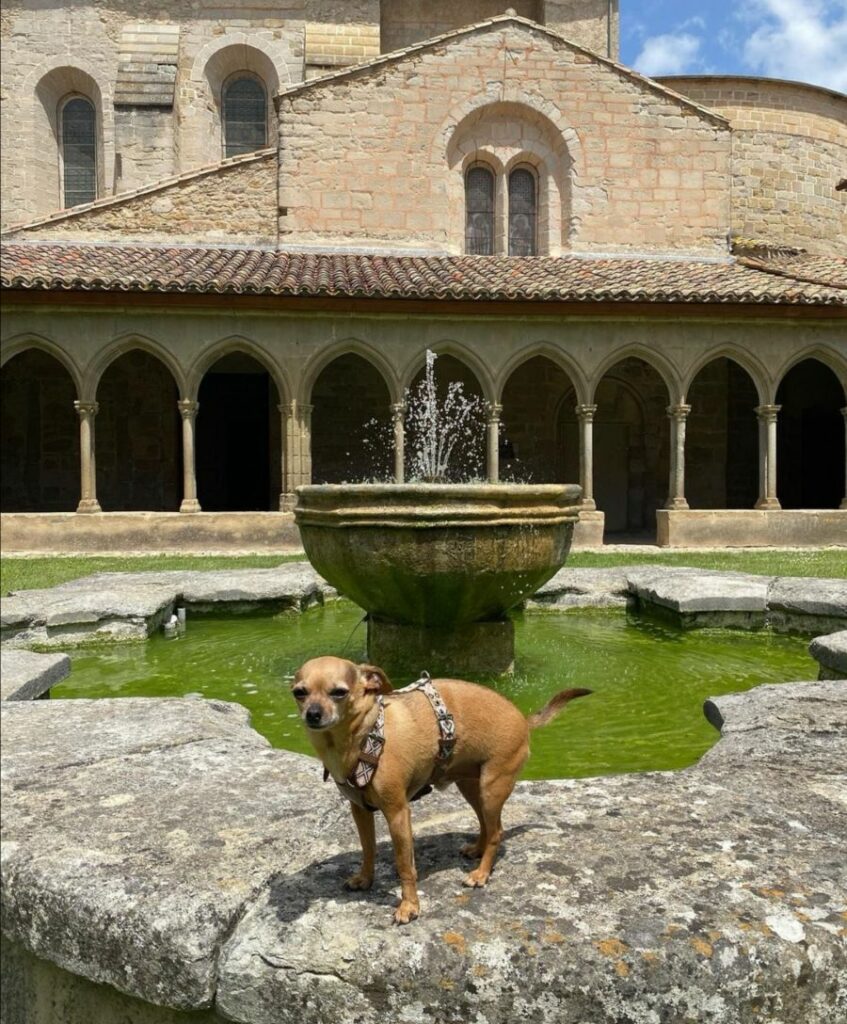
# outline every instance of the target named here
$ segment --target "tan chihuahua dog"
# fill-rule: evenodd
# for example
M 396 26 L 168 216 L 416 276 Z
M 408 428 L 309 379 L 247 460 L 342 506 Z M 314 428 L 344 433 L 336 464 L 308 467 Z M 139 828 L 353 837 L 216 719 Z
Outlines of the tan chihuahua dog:
M 292 690 L 309 737 L 327 772 L 342 788 L 361 760 L 372 761 L 361 750 L 379 715 L 379 694 L 384 696 L 384 746 L 371 781 L 361 790 L 362 806 L 350 801 L 363 852 L 362 868 L 344 883 L 347 889 L 366 890 L 372 886 L 376 845 L 373 810 L 382 810 L 388 824 L 402 888 L 401 900 L 393 921 L 403 925 L 420 915 L 409 803 L 432 783 L 442 789 L 454 781 L 479 818 L 479 838 L 460 850 L 468 858 L 480 858 L 480 865 L 463 879 L 466 886 L 483 887 L 489 879 L 502 835 L 501 811 L 529 754 L 529 731 L 546 724 L 573 698 L 591 693 L 584 689 L 565 690 L 553 697 L 543 709 L 527 719 L 509 700 L 484 686 L 450 679 L 433 680 L 434 687 L 455 722 L 455 745 L 447 761 L 439 760 L 440 729 L 430 700 L 419 690 L 395 693 L 383 670 L 334 657 L 321 657 L 306 662 L 293 677 Z

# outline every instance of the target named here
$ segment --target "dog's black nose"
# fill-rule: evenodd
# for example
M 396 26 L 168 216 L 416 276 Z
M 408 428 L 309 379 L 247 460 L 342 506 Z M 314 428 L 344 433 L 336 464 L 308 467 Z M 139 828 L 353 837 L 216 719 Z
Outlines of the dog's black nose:
M 322 718 L 322 708 L 318 705 L 310 705 L 306 710 L 305 717 L 308 725 L 316 725 L 320 723 Z

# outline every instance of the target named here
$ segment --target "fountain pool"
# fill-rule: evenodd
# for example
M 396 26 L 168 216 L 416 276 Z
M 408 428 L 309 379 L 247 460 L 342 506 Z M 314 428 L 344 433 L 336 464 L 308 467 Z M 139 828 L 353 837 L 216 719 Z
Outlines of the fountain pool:
M 807 652 L 807 638 L 716 629 L 684 632 L 618 611 L 588 610 L 561 612 L 530 611 L 514 615 L 518 655 L 512 677 L 477 677 L 510 698 L 526 713 L 538 708 L 557 690 L 576 685 L 594 689 L 592 697 L 572 704 L 555 722 L 535 733 L 524 777 L 537 779 L 588 776 L 635 771 L 676 769 L 694 763 L 719 737 L 702 715 L 704 698 L 741 691 L 762 683 L 815 678 L 817 666 Z M 363 661 L 366 637 L 359 607 L 342 600 L 300 615 L 189 616 L 187 633 L 175 641 L 156 636 L 145 643 L 76 652 L 70 678 L 53 690 L 54 697 L 71 698 L 196 695 L 241 703 L 251 711 L 254 727 L 275 746 L 304 753 L 313 753 L 296 715 L 286 679 L 306 658 L 332 653 Z M 410 681 L 411 677 L 392 680 L 397 687 Z

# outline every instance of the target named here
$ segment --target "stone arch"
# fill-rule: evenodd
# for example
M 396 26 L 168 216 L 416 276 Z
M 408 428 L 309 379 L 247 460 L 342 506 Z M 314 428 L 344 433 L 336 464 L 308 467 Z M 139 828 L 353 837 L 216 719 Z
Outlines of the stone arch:
M 660 508 L 666 498 L 669 476 L 669 431 L 667 408 L 672 402 L 672 391 L 660 370 L 633 349 L 609 358 L 594 377 L 593 402 L 597 407 L 594 419 L 594 490 L 597 507 L 605 513 L 605 533 L 652 534 L 655 529 L 655 509 Z
M 102 377 L 112 363 L 130 351 L 137 350 L 144 352 L 161 362 L 169 371 L 175 382 L 179 396 L 183 397 L 186 393 L 185 375 L 181 366 L 167 347 L 154 339 L 138 334 L 127 334 L 115 339 L 93 360 L 84 373 L 82 395 L 85 400 L 94 401 Z
M 537 356 L 545 357 L 561 369 L 571 380 L 575 387 L 578 404 L 587 404 L 589 399 L 589 386 L 581 367 L 571 356 L 550 342 L 537 342 L 516 352 L 498 372 L 495 383 L 497 400 L 501 401 L 503 388 L 508 379 L 521 364 Z
M 769 375 L 767 369 L 754 354 L 739 349 L 734 346 L 720 345 L 709 350 L 703 354 L 695 361 L 681 380 L 681 396 L 687 396 L 692 383 L 699 373 L 709 364 L 714 361 L 722 358 L 730 360 L 736 364 L 748 374 L 756 389 L 759 404 L 766 404 L 772 394 L 772 390 L 768 385 Z
M 536 483 L 561 483 L 579 479 L 579 439 L 574 409 L 578 402 L 577 384 L 559 362 L 542 353 L 520 360 L 505 380 L 501 393 L 501 415 L 500 470 L 501 478 Z
M 777 419 L 777 495 L 783 508 L 838 508 L 845 497 L 845 415 L 842 411 L 847 405 L 844 384 L 833 367 L 816 355 L 793 359 L 789 367 L 779 380 L 775 395 L 776 403 L 780 408 Z
M 391 395 L 388 383 L 376 364 L 359 353 L 348 350 L 327 361 L 315 377 L 310 392 L 312 482 L 317 483 L 338 483 L 390 479 L 393 467 L 393 438 L 391 430 Z
M 185 387 L 182 393 L 187 400 L 197 400 L 202 379 L 211 367 L 223 357 L 235 353 L 240 353 L 253 359 L 261 365 L 269 374 L 283 404 L 292 401 L 292 390 L 284 372 L 268 352 L 246 337 L 235 335 L 217 341 L 205 350 L 189 367 L 185 375 Z
M 114 116 L 110 75 L 86 61 L 76 60 L 70 65 L 65 55 L 41 64 L 26 77 L 22 92 L 26 115 L 20 119 L 29 127 L 24 156 L 12 188 L 21 195 L 28 219 L 35 219 L 61 209 L 63 205 L 63 193 L 61 187 L 61 160 L 59 130 L 59 108 L 65 98 L 76 95 L 89 99 L 94 106 L 97 120 L 97 198 L 110 194 L 114 189 Z
M 223 85 L 236 72 L 247 72 L 258 78 L 264 86 L 268 97 L 268 121 L 267 132 L 268 146 L 276 146 L 277 122 L 273 100 L 282 85 L 290 85 L 293 60 L 287 40 L 273 38 L 260 32 L 230 32 L 215 39 L 200 50 L 194 60 L 185 84 L 179 89 L 182 114 L 180 140 L 181 167 L 184 171 L 223 159 L 221 101 Z
M 0 512 L 68 512 L 76 509 L 80 493 L 80 443 L 79 424 L 74 402 L 79 393 L 78 383 L 65 360 L 42 339 L 34 339 L 32 344 L 20 344 L 4 358 L 0 378 L 2 428 L 0 434 Z
M 604 359 L 591 375 L 589 382 L 590 400 L 595 402 L 597 387 L 601 381 L 615 365 L 628 359 L 636 359 L 646 364 L 659 375 L 668 392 L 669 403 L 674 404 L 682 401 L 684 393 L 677 370 L 669 360 L 659 352 L 640 345 L 628 345 L 613 352 Z
M 282 486 L 282 419 L 279 406 L 288 400 L 276 381 L 282 378 L 272 371 L 273 363 L 263 351 L 241 339 L 227 339 L 213 347 L 196 363 L 189 374 L 190 398 L 196 397 L 198 404 L 195 433 L 197 496 L 203 511 L 268 511 L 277 509 Z
M 356 355 L 371 365 L 381 376 L 390 396 L 389 403 L 401 401 L 402 391 L 395 370 L 378 350 L 362 340 L 354 338 L 347 338 L 320 350 L 315 354 L 305 368 L 299 390 L 301 404 L 310 404 L 315 383 L 324 369 L 341 356 L 348 355 Z
M 167 361 L 161 358 L 153 345 L 134 345 L 125 342 L 112 352 L 113 358 L 104 364 L 96 380 L 94 396 L 99 408 L 95 420 L 97 493 L 103 511 L 177 511 L 182 497 L 182 449 L 181 422 L 178 407 L 179 387 Z
M 51 356 L 59 362 L 69 374 L 74 385 L 76 399 L 81 399 L 83 395 L 83 379 L 81 371 L 68 354 L 63 348 L 48 338 L 40 335 L 27 333 L 13 337 L 3 348 L 0 358 L 0 367 L 4 365 L 19 354 L 29 349 L 37 349 Z
M 762 403 L 762 389 L 748 369 L 732 355 L 718 354 L 707 360 L 701 360 L 699 368 L 690 378 L 686 391 L 690 411 L 686 426 L 686 497 L 690 507 L 696 509 L 731 508 L 753 508 L 758 497 L 758 457 L 759 435 L 756 407 Z
M 464 171 L 470 158 L 486 159 L 502 169 L 497 178 L 498 245 L 494 252 L 505 253 L 506 225 L 506 175 L 509 168 L 521 163 L 533 167 L 537 180 L 537 242 L 539 255 L 558 255 L 567 246 L 571 220 L 571 188 L 574 160 L 566 140 L 576 136 L 569 128 L 562 129 L 547 113 L 531 103 L 488 99 L 484 102 L 458 108 L 465 111 L 451 126 L 442 157 L 452 172 L 448 177 L 448 198 L 452 246 L 462 252 L 456 226 L 464 223 L 462 212 Z
M 847 393 L 847 361 L 836 352 L 824 346 L 816 345 L 809 345 L 793 352 L 774 372 L 771 395 L 775 396 L 780 383 L 789 372 L 797 365 L 808 360 L 815 360 L 831 370 L 840 383 L 843 390 Z

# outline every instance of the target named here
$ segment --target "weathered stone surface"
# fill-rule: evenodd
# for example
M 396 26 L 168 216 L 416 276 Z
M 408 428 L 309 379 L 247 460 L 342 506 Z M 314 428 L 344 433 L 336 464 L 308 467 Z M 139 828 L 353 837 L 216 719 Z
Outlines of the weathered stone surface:
M 821 632 L 836 631 L 847 627 L 847 580 L 816 578 L 789 577 L 775 579 L 768 589 L 768 625 L 779 630 L 797 630 Z
M 847 679 L 847 629 L 815 638 L 809 645 L 810 654 L 820 663 L 820 679 Z
M 71 646 L 91 641 L 122 641 L 145 638 L 152 634 L 172 612 L 177 603 L 188 604 L 195 612 L 210 611 L 247 612 L 260 608 L 289 608 L 301 610 L 336 594 L 306 562 L 284 564 L 275 568 L 196 572 L 174 570 L 142 573 L 100 573 L 70 581 L 50 589 L 20 591 L 0 600 L 0 619 L 5 639 L 16 645 Z
M 103 579 L 90 589 L 82 588 L 64 590 L 60 588 L 22 591 L 0 599 L 0 623 L 4 641 L 19 646 L 39 645 L 49 647 L 69 646 L 94 641 L 100 642 L 142 640 L 151 635 L 172 612 L 174 601 L 173 588 L 141 580 L 125 584 L 121 580 Z
M 637 599 L 639 610 L 666 610 L 682 627 L 719 626 L 734 626 L 740 628 L 762 628 L 765 624 L 768 588 L 772 578 L 738 573 L 682 568 L 636 567 L 625 571 L 631 588 Z
M 314 836 L 328 832 L 343 812 L 334 794 L 320 785 L 319 770 L 310 760 L 274 750 L 247 726 L 243 710 L 197 700 L 102 700 L 3 705 L 3 930 L 37 955 L 94 981 L 102 981 L 146 1000 L 179 1008 L 208 1006 L 214 996 L 218 951 L 248 902 L 279 870 L 301 870 L 314 859 Z M 321 850 L 330 856 L 338 849 L 329 838 Z
M 578 569 L 562 568 L 548 582 L 541 586 L 527 602 L 527 607 L 552 607 L 558 609 L 576 607 L 625 607 L 634 602 L 627 576 L 622 569 Z
M 4 650 L 0 654 L 0 700 L 25 701 L 33 700 L 48 692 L 51 687 L 66 677 L 70 671 L 70 659 L 65 654 L 40 654 L 23 650 Z
M 506 838 L 495 875 L 485 891 L 462 890 L 459 849 L 475 817 L 455 792 L 430 796 L 414 808 L 422 920 L 400 930 L 389 924 L 397 887 L 385 827 L 378 816 L 379 858 L 376 886 L 369 894 L 344 894 L 340 884 L 358 863 L 358 845 L 348 812 L 311 760 L 271 749 L 243 727 L 243 717 L 202 701 L 60 701 L 5 706 L 4 928 L 14 940 L 71 971 L 175 1008 L 214 1004 L 225 1018 L 243 1022 L 369 1024 L 388 1020 L 496 1024 L 524 1020 L 562 1024 L 693 1019 L 703 1024 L 745 1024 L 764 1019 L 830 1024 L 847 1008 L 847 948 L 843 933 L 843 892 L 847 889 L 845 788 L 847 687 L 832 682 L 773 686 L 710 701 L 710 713 L 723 719 L 724 739 L 696 766 L 685 771 L 519 785 L 505 812 Z M 113 736 L 99 760 L 95 742 L 104 715 Z M 38 771 L 39 735 L 53 719 L 44 757 L 52 770 Z M 131 716 L 122 739 L 115 730 L 121 707 Z M 79 716 L 67 730 L 60 726 L 65 711 Z

